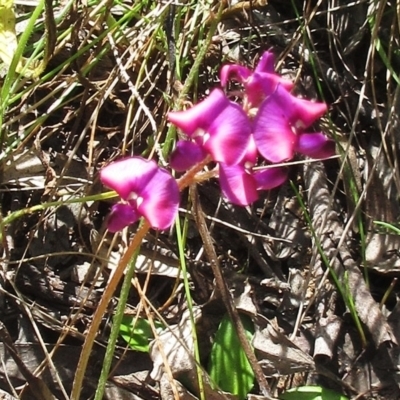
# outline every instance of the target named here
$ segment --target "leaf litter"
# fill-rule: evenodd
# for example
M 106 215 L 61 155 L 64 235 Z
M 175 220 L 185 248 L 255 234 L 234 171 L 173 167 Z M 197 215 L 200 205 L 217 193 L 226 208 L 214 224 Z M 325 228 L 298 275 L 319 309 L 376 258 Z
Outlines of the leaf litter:
M 375 219 L 395 225 L 398 221 L 398 150 L 397 126 L 398 90 L 392 77 L 399 60 L 393 44 L 398 42 L 398 16 L 393 2 L 342 1 L 286 3 L 271 1 L 227 4 L 218 31 L 202 65 L 197 92 L 202 95 L 214 80 L 223 61 L 254 65 L 264 50 L 272 48 L 284 73 L 295 77 L 297 93 L 326 100 L 330 106 L 329 117 L 320 124 L 325 133 L 336 138 L 341 159 L 312 164 L 301 158 L 289 176 L 299 193 L 289 185 L 270 191 L 253 206 L 241 209 L 224 202 L 212 180 L 199 188 L 202 207 L 225 280 L 239 312 L 250 315 L 256 329 L 252 347 L 276 399 L 285 389 L 306 385 L 321 385 L 356 399 L 397 399 L 400 395 L 398 380 L 399 333 L 398 314 L 398 236 L 374 226 Z M 157 142 L 166 130 L 165 113 L 189 67 L 180 65 L 179 75 L 174 72 L 166 42 L 169 30 L 157 37 L 155 32 L 169 28 L 165 12 L 175 10 L 175 44 L 192 64 L 201 32 L 196 28 L 189 33 L 187 48 L 181 34 L 195 15 L 181 4 L 158 4 L 153 7 L 122 2 L 108 5 L 109 15 L 118 20 L 128 14 L 127 23 L 121 22 L 119 33 L 111 29 L 93 4 L 77 4 L 59 18 L 56 5 L 57 28 L 67 36 L 65 41 L 60 37 L 45 72 L 51 73 L 47 81 L 19 80 L 20 95 L 7 110 L 3 123 L 10 147 L 2 152 L 2 218 L 11 212 L 49 200 L 101 193 L 97 170 L 109 160 L 131 151 L 139 155 L 153 145 L 162 160 Z M 28 214 L 2 227 L 1 319 L 12 340 L 0 346 L 2 363 L 0 389 L 15 397 L 30 398 L 68 398 L 86 329 L 106 283 L 135 229 L 116 237 L 105 234 L 104 220 L 113 199 L 51 208 Z M 139 355 L 119 340 L 115 355 L 115 363 L 104 398 L 150 399 L 165 398 L 199 398 L 198 366 L 194 360 L 193 326 L 189 323 L 175 236 L 165 233 L 147 237 L 138 260 L 137 280 L 147 288 L 145 297 L 133 287 L 129 296 L 127 313 L 142 312 L 141 301 L 149 302 L 156 310 L 145 318 L 163 319 L 167 328 L 152 345 L 151 353 Z M 201 366 L 206 367 L 218 326 L 225 313 L 195 220 L 188 216 L 188 240 L 185 254 L 195 308 Z M 98 331 L 82 398 L 89 398 L 95 393 L 117 293 Z M 202 368 L 207 399 L 234 398 L 214 387 Z M 298 197 L 302 198 L 311 222 L 310 227 Z M 249 396 L 261 395 L 257 383 Z M 349 305 L 361 321 L 358 329 Z M 319 243 L 330 267 L 320 258 Z M 144 15 L 155 23 L 146 25 Z M 41 146 L 33 144 L 36 135 Z M 343 292 L 352 300 L 344 301 Z M 210 10 L 203 12 L 207 21 Z

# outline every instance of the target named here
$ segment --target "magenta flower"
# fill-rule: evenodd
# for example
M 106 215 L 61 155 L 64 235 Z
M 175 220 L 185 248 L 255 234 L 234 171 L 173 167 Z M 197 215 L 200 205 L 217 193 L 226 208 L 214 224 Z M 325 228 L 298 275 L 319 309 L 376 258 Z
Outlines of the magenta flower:
M 257 149 L 252 135 L 245 155 L 239 164 L 230 166 L 222 163 L 219 164 L 219 180 L 221 188 L 223 194 L 231 203 L 239 205 L 246 206 L 252 203 L 258 199 L 260 190 L 269 190 L 281 185 L 287 178 L 287 172 L 285 168 L 277 167 L 256 171 L 252 170 L 257 160 Z
M 306 129 L 326 112 L 327 108 L 325 103 L 312 102 L 307 100 L 298 98 L 288 92 L 282 85 L 278 85 L 274 93 L 269 96 L 261 103 L 254 121 L 253 131 L 254 137 L 258 150 L 263 157 L 273 163 L 278 163 L 292 159 L 295 151 L 311 157 L 318 158 L 325 158 L 334 154 L 335 150 L 335 146 L 334 142 L 321 133 L 302 133 Z
M 229 166 L 225 164 L 219 164 L 219 181 L 222 193 L 227 200 L 232 203 L 237 205 L 246 206 L 252 203 L 258 199 L 257 185 L 251 170 L 246 168 L 242 165 L 237 165 Z
M 174 150 L 171 154 L 169 161 L 171 167 L 177 171 L 185 171 L 189 169 L 193 166 L 199 163 L 206 158 L 207 152 L 204 148 L 195 141 L 183 140 L 179 140 L 176 144 L 176 146 Z
M 185 111 L 171 112 L 168 115 L 169 121 L 183 131 L 190 138 L 189 142 L 178 142 L 176 149 L 171 156 L 170 164 L 174 169 L 182 171 L 187 169 L 201 161 L 209 154 L 215 162 L 221 162 L 230 165 L 236 164 L 242 159 L 247 147 L 251 131 L 251 126 L 247 116 L 241 107 L 228 99 L 221 89 L 214 89 L 207 98 Z
M 269 166 L 262 168 L 254 168 L 259 154 L 271 163 L 279 163 L 291 160 L 296 152 L 315 158 L 327 158 L 335 153 L 335 144 L 322 133 L 308 133 L 304 131 L 326 112 L 327 108 L 326 104 L 304 100 L 296 97 L 289 92 L 293 87 L 293 83 L 277 74 L 274 69 L 274 54 L 266 51 L 253 71 L 239 64 L 227 65 L 222 68 L 220 74 L 221 86 L 225 87 L 230 79 L 234 79 L 244 86 L 242 106 L 229 100 L 222 90 L 214 89 L 207 98 L 186 111 L 172 112 L 168 115 L 169 120 L 188 136 L 188 140 L 179 140 L 170 158 L 171 167 L 179 171 L 184 171 L 201 162 L 208 157 L 217 164 L 221 189 L 224 195 L 230 202 L 240 205 L 248 205 L 258 199 L 260 190 L 268 190 L 280 185 L 287 179 L 287 168 Z
M 179 202 L 179 189 L 176 181 L 166 169 L 161 168 L 152 160 L 147 160 L 141 157 L 134 156 L 114 162 L 103 168 L 100 172 L 100 178 L 103 184 L 116 191 L 123 201 L 114 205 L 111 210 L 108 220 L 108 229 L 112 232 L 116 232 L 133 223 L 143 216 L 153 228 L 160 229 L 166 229 L 171 226 L 177 214 Z
M 223 164 L 219 164 L 219 176 L 220 186 L 223 194 L 231 203 L 243 206 L 246 206 L 252 203 L 258 199 L 260 190 L 270 190 L 283 184 L 287 178 L 287 172 L 285 168 L 281 167 L 272 167 L 264 170 L 256 171 L 246 168 L 242 165 L 238 165 L 228 166 Z
M 252 71 L 246 67 L 236 64 L 225 65 L 221 68 L 220 75 L 220 79 L 222 87 L 226 87 L 229 78 L 233 76 L 233 78 L 244 86 L 246 95 L 248 100 L 253 107 L 257 107 L 265 98 L 274 92 L 278 84 L 282 85 L 286 90 L 290 91 L 294 85 L 290 80 L 286 79 L 275 73 L 274 64 L 275 59 L 273 53 L 267 51 L 261 57 L 254 71 Z

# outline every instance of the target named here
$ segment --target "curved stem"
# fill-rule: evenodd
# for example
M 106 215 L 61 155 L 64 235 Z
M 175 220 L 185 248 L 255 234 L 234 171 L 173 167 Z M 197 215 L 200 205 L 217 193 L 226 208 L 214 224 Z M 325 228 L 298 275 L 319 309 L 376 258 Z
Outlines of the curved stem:
M 139 246 L 134 253 L 132 258 L 130 261 L 122 286 L 116 311 L 114 316 L 110 335 L 107 346 L 99 381 L 97 386 L 94 400 L 99 400 L 103 399 L 104 392 L 108 377 L 114 355 L 115 347 L 119 335 L 120 327 L 124 314 L 125 308 L 130 290 L 132 285 L 132 281 L 135 271 L 135 264 L 139 251 Z
M 183 101 L 188 94 L 192 87 L 194 83 L 195 79 L 198 74 L 199 69 L 209 49 L 219 22 L 220 22 L 223 10 L 225 6 L 225 2 L 221 1 L 216 15 L 211 20 L 210 28 L 206 37 L 203 45 L 201 46 L 190 71 L 186 79 L 182 89 L 179 94 L 179 96 L 175 103 L 178 105 L 177 111 L 178 110 L 182 109 Z M 171 124 L 167 132 L 162 151 L 165 159 L 168 155 L 175 140 L 176 128 Z
M 81 391 L 83 380 L 94 341 L 103 316 L 111 299 L 124 272 L 126 267 L 130 261 L 138 247 L 139 247 L 150 228 L 150 226 L 146 220 L 136 233 L 133 239 L 119 263 L 109 281 L 106 289 L 101 299 L 93 316 L 92 322 L 86 334 L 86 337 L 78 364 L 71 394 L 71 399 L 79 400 Z
M 109 281 L 101 299 L 93 316 L 92 322 L 87 332 L 78 364 L 72 389 L 71 395 L 71 399 L 79 399 L 83 381 L 88 362 L 96 335 L 101 322 L 102 318 L 124 272 L 126 267 L 132 258 L 135 252 L 140 246 L 150 227 L 149 223 L 146 220 L 136 233 L 114 272 Z M 184 175 L 177 181 L 180 191 L 194 182 L 196 174 L 210 161 L 207 157 L 204 161 L 195 166 Z

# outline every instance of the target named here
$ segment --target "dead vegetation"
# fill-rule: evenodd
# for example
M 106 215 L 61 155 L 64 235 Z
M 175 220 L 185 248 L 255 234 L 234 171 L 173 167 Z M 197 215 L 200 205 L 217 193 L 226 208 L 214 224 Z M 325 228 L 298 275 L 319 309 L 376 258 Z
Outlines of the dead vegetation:
M 114 236 L 105 232 L 104 221 L 112 199 L 70 201 L 104 192 L 98 180 L 98 170 L 111 160 L 126 154 L 153 156 L 164 166 L 173 141 L 165 116 L 169 109 L 201 99 L 208 89 L 218 85 L 218 68 L 227 61 L 253 66 L 265 49 L 272 49 L 279 60 L 278 70 L 296 81 L 296 93 L 329 103 L 329 112 L 319 127 L 337 142 L 338 158 L 322 162 L 299 159 L 291 166 L 290 183 L 266 194 L 253 207 L 241 208 L 225 203 L 214 180 L 198 185 L 199 208 L 193 209 L 188 192 L 182 195 L 181 216 L 187 220 L 186 261 L 202 367 L 207 367 L 213 337 L 226 310 L 219 284 L 223 283 L 232 295 L 238 312 L 251 316 L 255 326 L 254 349 L 262 377 L 258 375 L 249 399 L 267 398 L 264 385 L 275 399 L 287 388 L 316 383 L 358 399 L 399 399 L 398 366 L 400 336 L 398 286 L 400 236 L 393 229 L 374 223 L 380 221 L 397 226 L 399 213 L 399 55 L 399 3 L 391 1 L 282 1 L 226 3 L 195 79 L 188 85 L 186 80 L 218 14 L 219 2 L 78 2 L 54 4 L 52 9 L 56 25 L 54 52 L 40 78 L 32 80 L 18 76 L 3 116 L 1 208 L 2 212 L 2 260 L 0 294 L 0 386 L 5 398 L 40 399 L 70 399 L 82 347 L 95 312 L 105 294 L 112 297 L 101 320 L 84 377 L 81 399 L 94 398 L 120 288 L 111 294 L 108 283 L 138 227 Z M 199 375 L 193 355 L 195 345 L 176 236 L 174 231 L 147 233 L 140 251 L 125 313 L 164 323 L 167 328 L 154 340 L 149 354 L 136 352 L 119 339 L 103 399 L 190 399 L 199 397 Z M 214 388 L 202 371 L 205 399 L 225 399 L 234 397 Z M 43 17 L 31 42 L 44 35 Z M 32 6 L 20 5 L 21 19 L 32 11 Z M 6 220 L 11 213 L 29 208 L 15 219 Z M 204 229 L 199 228 L 198 212 L 205 215 Z M 215 283 L 215 266 L 223 273 Z

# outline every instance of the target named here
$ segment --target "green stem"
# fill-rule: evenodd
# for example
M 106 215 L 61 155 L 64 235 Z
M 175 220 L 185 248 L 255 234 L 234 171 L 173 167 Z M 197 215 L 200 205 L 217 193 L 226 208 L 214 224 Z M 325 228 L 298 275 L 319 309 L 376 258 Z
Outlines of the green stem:
M 99 327 L 103 316 L 112 297 L 125 270 L 125 268 L 129 263 L 140 246 L 145 236 L 150 229 L 149 223 L 145 222 L 137 231 L 130 244 L 126 250 L 113 274 L 110 278 L 106 288 L 94 314 L 89 329 L 87 330 L 85 340 L 77 367 L 70 397 L 72 399 L 79 399 L 88 362 L 97 333 Z
M 127 269 L 121 290 L 118 304 L 113 321 L 111 331 L 106 350 L 105 356 L 101 373 L 97 387 L 94 400 L 99 400 L 103 399 L 103 396 L 114 354 L 115 346 L 118 338 L 123 317 L 128 297 L 132 284 L 132 279 L 134 275 L 136 259 L 139 253 L 140 247 L 137 247 L 131 260 L 129 268 Z
M 108 305 L 127 266 L 135 253 L 140 246 L 145 236 L 150 229 L 150 226 L 146 221 L 137 231 L 110 279 L 94 314 L 89 329 L 87 330 L 85 340 L 77 367 L 70 397 L 72 399 L 79 399 L 86 370 L 89 359 L 96 335 L 102 319 Z M 195 166 L 177 181 L 180 191 L 194 182 L 196 173 L 200 171 L 207 162 L 208 158 L 201 163 Z
M 180 262 L 182 270 L 183 279 L 184 283 L 185 293 L 188 309 L 190 313 L 190 318 L 192 330 L 194 350 L 194 354 L 196 363 L 196 368 L 199 387 L 200 400 L 205 400 L 205 394 L 203 378 L 202 369 L 200 366 L 200 354 L 198 344 L 198 340 L 196 328 L 196 324 L 194 315 L 193 310 L 193 304 L 191 296 L 190 291 L 188 276 L 188 272 L 186 267 L 186 263 L 185 254 L 183 243 L 184 242 L 179 217 L 176 220 L 176 230 Z
M 12 60 L 0 91 L 0 127 L 2 127 L 5 113 L 9 103 L 9 98 L 12 93 L 12 89 L 11 87 L 15 81 L 17 67 L 23 57 L 23 53 L 29 38 L 33 31 L 36 20 L 38 19 L 43 9 L 44 5 L 44 0 L 41 0 L 35 9 L 32 13 L 27 25 L 24 30 L 20 38 Z M 4 132 L 0 129 L 0 144 L 1 148 L 5 141 Z
M 215 32 L 218 24 L 220 21 L 225 2 L 221 1 L 217 14 L 211 21 L 209 31 L 203 45 L 200 49 L 198 54 L 188 75 L 186 79 L 183 87 L 176 102 L 178 111 L 182 108 L 183 101 L 189 92 L 192 87 L 198 73 L 199 69 L 210 46 Z M 171 124 L 167 132 L 167 133 L 163 148 L 163 157 L 167 159 L 176 136 L 176 128 Z
M 291 180 L 290 184 L 298 200 L 307 224 L 308 224 L 310 230 L 319 254 L 323 263 L 328 269 L 333 280 L 338 290 L 350 312 L 361 338 L 363 347 L 366 347 L 366 338 L 354 303 L 354 299 L 348 284 L 347 271 L 345 273 L 343 286 L 343 279 L 339 279 L 324 250 L 320 238 L 315 230 L 310 216 L 299 192 L 293 182 Z
M 75 198 L 67 200 L 48 202 L 40 204 L 30 207 L 15 211 L 0 221 L 0 231 L 2 231 L 6 225 L 8 225 L 17 219 L 25 215 L 33 213 L 38 211 L 42 211 L 49 208 L 68 204 L 81 203 L 92 201 L 96 201 L 108 199 L 113 198 L 118 196 L 114 191 L 105 192 L 105 193 L 88 196 Z M 2 237 L 0 232 L 0 242 Z

